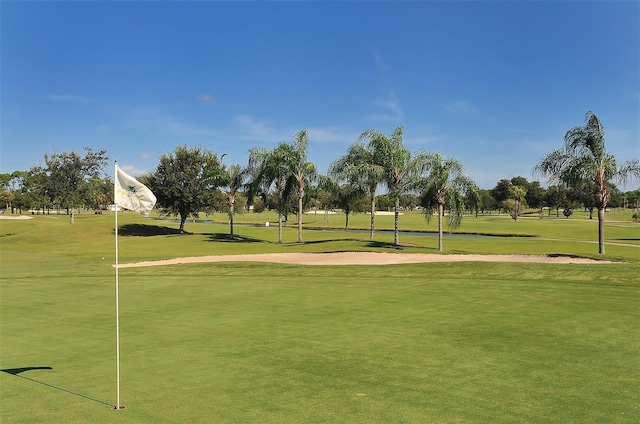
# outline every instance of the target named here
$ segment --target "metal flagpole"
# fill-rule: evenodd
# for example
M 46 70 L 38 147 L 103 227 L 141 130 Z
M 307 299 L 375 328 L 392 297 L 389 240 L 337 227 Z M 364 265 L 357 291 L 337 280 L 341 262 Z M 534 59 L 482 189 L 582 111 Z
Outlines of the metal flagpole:
M 116 384 L 117 396 L 117 402 L 114 409 L 121 409 L 125 408 L 120 405 L 120 340 L 119 317 L 119 279 L 118 246 L 118 208 L 116 192 L 116 179 L 118 178 L 117 171 L 117 160 L 114 164 L 114 197 L 115 219 L 115 289 L 116 303 L 115 301 L 116 309 L 116 368 L 117 380 Z

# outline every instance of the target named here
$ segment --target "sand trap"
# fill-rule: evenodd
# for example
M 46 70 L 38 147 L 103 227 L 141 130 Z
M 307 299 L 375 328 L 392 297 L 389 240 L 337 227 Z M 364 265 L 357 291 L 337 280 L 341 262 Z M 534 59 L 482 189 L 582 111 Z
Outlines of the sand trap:
M 31 219 L 34 217 L 22 215 L 15 216 L 11 215 L 7 216 L 7 215 L 0 214 L 0 219 L 15 220 L 20 220 Z
M 305 265 L 380 265 L 437 262 L 505 262 L 528 263 L 579 264 L 604 264 L 613 262 L 564 256 L 526 255 L 471 255 L 415 254 L 364 252 L 337 252 L 335 253 L 278 253 L 243 255 L 225 255 L 188 257 L 133 263 L 119 264 L 119 268 L 141 267 L 184 264 L 220 262 L 264 262 Z

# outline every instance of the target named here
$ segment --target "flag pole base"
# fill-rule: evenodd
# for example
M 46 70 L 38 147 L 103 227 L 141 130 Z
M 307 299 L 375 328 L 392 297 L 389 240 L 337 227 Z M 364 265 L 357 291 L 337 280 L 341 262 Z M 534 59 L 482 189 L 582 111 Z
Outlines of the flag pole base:
M 123 406 L 113 406 L 113 409 L 116 410 L 121 410 L 126 408 Z

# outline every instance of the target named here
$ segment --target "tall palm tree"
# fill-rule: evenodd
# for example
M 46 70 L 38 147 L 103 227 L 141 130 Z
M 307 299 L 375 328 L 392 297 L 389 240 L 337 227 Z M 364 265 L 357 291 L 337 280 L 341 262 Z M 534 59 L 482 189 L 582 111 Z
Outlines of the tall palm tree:
M 234 236 L 234 221 L 236 197 L 237 191 L 247 186 L 246 182 L 247 178 L 250 174 L 250 167 L 244 167 L 238 164 L 234 164 L 227 167 L 223 165 L 210 170 L 208 176 L 209 180 L 217 186 L 226 187 L 227 192 L 226 195 L 227 199 L 230 234 L 232 239 Z M 228 155 L 226 153 L 221 156 L 221 159 Z
M 288 166 L 290 174 L 294 178 L 297 190 L 298 206 L 297 220 L 298 234 L 297 243 L 303 243 L 302 232 L 303 200 L 304 198 L 306 185 L 312 183 L 317 177 L 317 171 L 315 165 L 307 160 L 309 144 L 309 138 L 306 130 L 302 130 L 295 135 L 291 144 L 281 143 L 281 147 L 286 166 Z
M 291 155 L 290 146 L 285 143 L 281 143 L 274 149 L 268 149 L 263 147 L 253 148 L 249 150 L 249 168 L 251 175 L 250 189 L 249 192 L 251 197 L 256 194 L 266 193 L 273 184 L 276 190 L 278 201 L 278 242 L 283 243 L 282 232 L 282 217 L 284 209 L 285 200 L 288 196 L 293 186 L 288 161 Z
M 394 244 L 399 245 L 399 220 L 400 196 L 417 188 L 420 180 L 427 168 L 428 153 L 424 152 L 412 153 L 403 143 L 404 126 L 399 126 L 388 136 L 376 130 L 368 130 L 361 133 L 360 140 L 367 140 L 374 151 L 375 163 L 382 166 L 384 170 L 384 181 L 391 197 L 395 200 L 394 211 Z
M 234 238 L 234 220 L 236 196 L 237 191 L 244 187 L 246 179 L 248 175 L 248 168 L 245 168 L 238 164 L 234 164 L 229 167 L 228 171 L 226 171 L 224 176 L 225 180 L 225 185 L 227 188 L 227 198 L 229 210 L 230 237 Z
M 329 170 L 329 175 L 338 180 L 344 181 L 353 186 L 357 186 L 368 193 L 370 202 L 370 232 L 369 236 L 372 241 L 374 237 L 375 215 L 376 203 L 375 205 L 377 186 L 384 181 L 384 166 L 375 162 L 375 150 L 370 146 L 359 140 L 350 146 L 346 154 L 331 163 Z
M 629 177 L 640 178 L 640 164 L 637 159 L 631 160 L 618 167 L 614 157 L 605 150 L 605 143 L 604 128 L 600 120 L 593 112 L 589 111 L 585 117 L 585 125 L 572 128 L 564 136 L 565 147 L 555 150 L 545 155 L 535 167 L 534 172 L 548 177 L 551 183 L 564 183 L 570 185 L 575 185 L 589 182 L 594 184 L 596 203 L 598 211 L 598 228 L 599 254 L 605 254 L 605 237 L 604 232 L 605 210 L 610 198 L 610 183 L 613 181 L 625 183 Z
M 425 217 L 429 221 L 433 215 L 434 209 L 437 205 L 438 225 L 438 251 L 443 252 L 443 222 L 445 207 L 448 211 L 448 224 L 450 228 L 457 228 L 461 222 L 464 210 L 464 202 L 465 196 L 470 196 L 479 190 L 476 184 L 464 173 L 464 169 L 461 163 L 453 158 L 443 159 L 439 153 L 428 154 L 427 162 L 430 173 L 421 183 Z
M 517 185 L 512 185 L 514 186 L 509 187 L 509 194 L 510 198 L 513 198 L 514 202 L 512 214 L 513 221 L 517 221 L 521 211 L 522 203 L 525 199 L 526 194 L 527 192 L 525 187 Z

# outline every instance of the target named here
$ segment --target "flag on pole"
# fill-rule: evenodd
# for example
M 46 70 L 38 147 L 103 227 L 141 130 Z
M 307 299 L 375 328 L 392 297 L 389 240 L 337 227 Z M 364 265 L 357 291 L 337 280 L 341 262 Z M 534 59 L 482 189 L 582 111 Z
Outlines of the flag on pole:
M 156 197 L 150 189 L 120 169 L 116 162 L 115 168 L 114 201 L 115 205 L 126 209 L 138 212 L 147 217 L 156 203 Z

